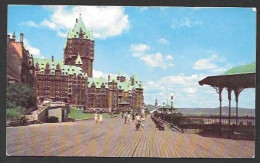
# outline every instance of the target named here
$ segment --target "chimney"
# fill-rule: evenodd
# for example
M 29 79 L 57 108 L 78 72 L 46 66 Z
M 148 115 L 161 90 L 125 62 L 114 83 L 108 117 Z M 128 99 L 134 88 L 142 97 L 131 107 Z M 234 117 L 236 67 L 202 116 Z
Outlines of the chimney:
M 20 42 L 23 43 L 24 35 L 23 33 L 20 33 Z
M 134 82 L 134 77 L 132 77 L 130 78 L 131 82 L 132 87 L 133 86 L 135 81 Z
M 7 38 L 7 42 L 9 42 L 10 36 L 8 33 Z
M 108 81 L 110 81 L 110 75 L 108 75 Z
M 54 56 L 52 56 L 52 62 L 54 62 Z
M 15 42 L 16 35 L 15 34 L 15 31 L 12 36 L 12 40 L 13 38 Z

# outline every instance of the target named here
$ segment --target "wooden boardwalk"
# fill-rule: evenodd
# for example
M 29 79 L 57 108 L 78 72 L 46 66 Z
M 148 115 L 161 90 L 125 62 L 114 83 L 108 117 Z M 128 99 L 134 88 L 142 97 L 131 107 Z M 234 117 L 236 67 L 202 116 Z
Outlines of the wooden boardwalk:
M 8 127 L 6 132 L 7 140 L 7 154 L 13 156 L 87 156 L 110 157 L 154 157 L 181 158 L 185 157 L 214 158 L 252 158 L 255 154 L 255 142 L 253 141 L 234 140 L 217 138 L 203 137 L 196 134 L 191 134 L 176 132 L 172 131 L 170 128 L 166 127 L 165 131 L 159 131 L 155 126 L 149 115 L 146 119 L 145 131 L 135 131 L 134 123 L 124 124 L 122 117 L 110 118 L 104 119 L 103 124 L 97 124 L 92 120 L 51 124 L 34 125 L 18 127 Z

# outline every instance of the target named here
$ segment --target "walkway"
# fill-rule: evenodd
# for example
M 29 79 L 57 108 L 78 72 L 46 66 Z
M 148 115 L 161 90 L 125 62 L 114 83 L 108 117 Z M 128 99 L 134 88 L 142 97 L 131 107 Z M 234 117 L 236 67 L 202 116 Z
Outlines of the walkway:
M 216 138 L 203 137 L 196 134 L 181 133 L 172 131 L 170 128 L 166 127 L 165 131 L 159 131 L 155 126 L 150 117 L 147 117 L 145 131 L 135 131 L 133 121 L 129 124 L 123 124 L 123 119 L 120 117 L 104 119 L 103 124 L 97 124 L 92 120 L 51 124 L 41 124 L 19 127 L 7 127 L 7 154 L 14 156 L 89 156 L 112 157 L 171 157 L 175 158 L 184 157 L 229 158 L 254 157 L 255 144 L 254 141 L 233 140 Z

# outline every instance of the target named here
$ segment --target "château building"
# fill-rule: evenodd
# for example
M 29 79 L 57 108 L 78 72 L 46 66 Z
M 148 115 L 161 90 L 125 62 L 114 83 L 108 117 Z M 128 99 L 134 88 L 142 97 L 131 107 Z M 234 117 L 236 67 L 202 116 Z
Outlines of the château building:
M 84 72 L 88 74 L 88 77 L 92 77 L 94 56 L 94 41 L 92 32 L 89 31 L 86 27 L 80 15 L 79 19 L 76 19 L 76 22 L 73 28 L 69 31 L 65 45 L 64 54 L 64 59 L 65 65 L 75 65 L 79 64 L 81 65 L 77 65 L 82 68 Z M 82 62 L 80 63 L 76 62 L 76 60 L 80 57 Z
M 23 43 L 23 37 L 24 37 L 23 33 L 20 33 L 20 41 L 18 41 L 17 42 L 15 33 L 14 32 L 11 38 L 10 35 L 7 35 L 7 82 L 10 83 L 14 83 L 21 82 L 29 85 L 34 88 L 34 61 L 33 57 L 25 47 Z
M 52 59 L 35 59 L 36 88 L 37 96 L 40 98 L 49 98 L 55 100 L 68 102 L 68 103 L 84 110 L 95 110 L 97 109 L 105 111 L 119 110 L 140 109 L 143 107 L 143 86 L 140 80 L 135 76 L 127 78 L 125 74 L 121 72 L 117 75 L 110 75 L 106 78 L 94 78 L 93 75 L 94 47 L 95 42 L 94 40 L 93 33 L 87 29 L 80 15 L 73 28 L 68 33 L 64 51 L 64 61 Z
M 138 80 L 136 76 L 132 76 L 128 80 L 124 74 L 123 76 L 121 72 L 117 76 L 115 75 L 108 75 L 108 79 L 102 78 L 88 78 L 88 108 L 94 110 L 97 108 L 104 109 L 108 109 L 108 111 L 119 109 L 120 110 L 128 110 L 131 108 L 137 109 L 141 109 L 143 105 L 143 87 L 142 82 Z
M 38 99 L 42 99 L 47 98 L 51 99 L 55 101 L 62 101 L 67 102 L 72 105 L 76 105 L 79 107 L 86 108 L 87 103 L 86 101 L 87 97 L 86 95 L 87 89 L 85 84 L 87 80 L 87 76 L 80 67 L 68 65 L 64 65 L 62 60 L 54 60 L 53 56 L 52 59 L 35 59 L 36 91 Z

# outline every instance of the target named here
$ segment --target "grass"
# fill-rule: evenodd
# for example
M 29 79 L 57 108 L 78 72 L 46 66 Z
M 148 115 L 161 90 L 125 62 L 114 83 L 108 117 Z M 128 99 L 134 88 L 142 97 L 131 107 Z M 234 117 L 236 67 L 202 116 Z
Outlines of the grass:
M 80 110 L 78 110 L 74 108 L 70 108 L 70 112 L 68 116 L 69 118 L 78 119 L 84 119 L 93 118 L 94 116 L 94 114 L 92 113 L 84 113 Z M 110 116 L 108 115 L 110 114 L 106 113 L 101 114 L 103 115 L 103 118 L 106 118 Z
M 21 107 L 15 107 L 17 108 L 7 109 L 6 110 L 6 119 L 9 120 L 16 119 L 20 119 L 22 115 L 23 114 L 25 109 Z

